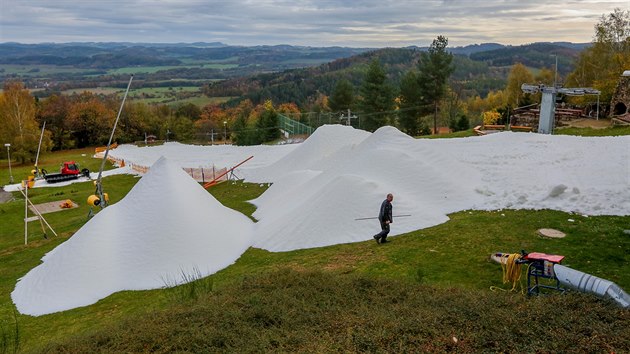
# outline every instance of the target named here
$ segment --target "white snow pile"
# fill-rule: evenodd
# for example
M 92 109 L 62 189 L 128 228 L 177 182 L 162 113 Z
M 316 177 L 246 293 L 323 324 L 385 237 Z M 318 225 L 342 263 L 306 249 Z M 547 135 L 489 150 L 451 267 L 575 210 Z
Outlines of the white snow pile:
M 253 246 L 273 251 L 283 251 L 367 240 L 380 229 L 377 221 L 354 220 L 363 217 L 376 216 L 380 203 L 388 192 L 395 194 L 394 214 L 410 214 L 411 217 L 395 218 L 390 236 L 439 224 L 448 220 L 447 214 L 465 209 L 492 210 L 507 208 L 518 209 L 552 209 L 591 215 L 630 215 L 630 136 L 593 138 L 505 132 L 482 137 L 434 140 L 413 139 L 391 127 L 384 127 L 371 134 L 349 132 L 347 127 L 327 127 L 321 135 L 319 130 L 297 149 L 269 167 L 248 171 L 248 180 L 256 182 L 274 182 L 273 186 L 254 202 L 258 208 L 254 215 L 258 220 Z M 328 136 L 344 132 L 335 145 L 328 142 Z M 321 160 L 311 148 L 324 147 Z
M 213 165 L 219 168 L 229 168 L 253 155 L 253 159 L 247 162 L 248 167 L 259 167 L 266 166 L 274 162 L 298 146 L 297 144 L 277 145 L 244 146 L 222 145 L 212 145 L 208 146 L 188 145 L 175 142 L 169 142 L 162 145 L 154 146 L 140 147 L 133 145 L 124 144 L 109 152 L 109 156 L 116 158 L 124 159 L 126 163 L 132 163 L 144 166 L 151 166 L 162 156 L 168 159 L 174 164 L 184 168 L 212 167 Z
M 208 276 L 233 263 L 251 245 L 252 221 L 245 216 L 222 205 L 178 167 L 163 158 L 155 163 L 151 169 L 121 201 L 101 211 L 68 240 L 43 257 L 43 263 L 20 279 L 11 295 L 19 311 L 24 314 L 39 315 L 61 311 L 91 304 L 117 291 L 153 289 L 179 284 L 199 275 Z
M 168 144 L 160 150 L 176 162 L 158 161 L 122 201 L 103 210 L 70 239 L 44 257 L 44 262 L 20 280 L 12 296 L 20 313 L 43 314 L 90 304 L 116 291 L 164 287 L 166 279 L 186 281 L 178 276 L 199 268 L 202 275 L 210 274 L 234 262 L 250 245 L 272 251 L 285 251 L 369 240 L 381 227 L 376 219 L 356 220 L 376 216 L 387 193 L 394 193 L 394 214 L 411 215 L 406 217 L 395 217 L 390 236 L 437 225 L 448 220 L 447 214 L 463 210 L 530 209 L 552 209 L 589 215 L 630 215 L 630 136 L 593 138 L 504 132 L 486 136 L 455 139 L 414 139 L 391 127 L 383 127 L 372 134 L 344 126 L 323 126 L 301 145 L 256 147 L 217 146 L 204 149 L 178 144 Z M 224 166 L 233 166 L 253 154 L 256 164 L 247 164 L 238 170 L 251 183 L 273 183 L 268 190 L 254 201 L 258 223 L 254 224 L 247 218 L 222 206 L 178 167 L 207 166 L 209 161 Z M 116 151 L 117 157 L 132 163 L 151 163 L 155 149 L 120 146 Z

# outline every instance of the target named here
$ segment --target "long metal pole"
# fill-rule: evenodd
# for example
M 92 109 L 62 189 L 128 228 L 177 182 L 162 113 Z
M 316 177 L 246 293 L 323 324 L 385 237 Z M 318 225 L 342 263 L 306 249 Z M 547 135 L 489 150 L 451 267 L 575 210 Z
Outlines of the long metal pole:
M 11 184 L 15 182 L 14 181 L 12 174 L 11 167 L 10 147 L 10 145 L 8 144 L 6 145 L 7 149 L 8 157 L 9 170 L 10 178 L 10 182 Z
M 365 220 L 378 219 L 378 217 L 366 217 L 362 218 L 358 218 L 354 220 L 356 221 L 361 220 Z M 393 215 L 393 217 L 406 217 L 413 216 L 410 214 L 405 214 L 401 215 Z
M 597 105 L 596 120 L 600 119 L 599 118 L 599 102 L 600 94 L 598 94 L 597 97 Z
M 133 79 L 133 75 L 131 75 L 128 85 L 126 90 L 113 128 L 109 139 L 103 159 L 101 165 L 97 179 L 96 183 L 97 189 L 97 194 L 101 201 L 100 205 L 104 205 L 102 204 L 106 202 L 104 201 L 101 183 L 102 178 L 102 174 L 104 167 L 115 131 L 127 96 Z
M 45 128 L 46 122 L 47 121 L 44 121 L 41 132 L 40 137 L 37 154 L 36 156 L 35 167 L 35 176 L 38 177 L 39 177 L 38 159 L 39 157 L 41 146 L 43 136 Z
M 22 182 L 25 183 L 25 208 L 24 227 L 25 232 L 24 237 L 25 245 L 27 245 L 28 233 L 28 219 L 27 221 L 28 215 L 28 180 Z
M 555 64 L 554 81 L 554 88 L 556 88 L 557 82 L 558 63 L 558 57 L 556 53 L 555 56 Z

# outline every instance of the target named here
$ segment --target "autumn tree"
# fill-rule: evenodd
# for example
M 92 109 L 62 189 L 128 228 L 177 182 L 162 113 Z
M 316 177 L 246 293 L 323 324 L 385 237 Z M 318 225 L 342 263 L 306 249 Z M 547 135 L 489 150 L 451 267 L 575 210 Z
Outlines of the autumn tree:
M 307 106 L 307 110 L 313 112 L 326 112 L 330 111 L 329 102 L 329 97 L 324 94 L 318 91 L 317 94 L 309 99 Z
M 194 139 L 195 132 L 194 125 L 193 121 L 189 118 L 181 116 L 170 116 L 166 121 L 167 136 L 169 141 L 175 141 L 186 142 L 190 141 Z
M 69 149 L 74 147 L 72 138 L 70 132 L 66 126 L 66 118 L 69 113 L 71 102 L 68 96 L 55 94 L 41 101 L 40 102 L 36 118 L 41 126 L 46 121 L 46 130 L 51 133 L 52 147 L 53 150 Z
M 370 63 L 362 84 L 360 91 L 361 97 L 359 101 L 359 109 L 361 112 L 362 127 L 369 131 L 374 131 L 380 127 L 387 124 L 389 115 L 394 107 L 394 97 L 392 87 L 387 83 L 385 71 L 382 65 L 378 59 L 373 59 Z
M 152 112 L 146 104 L 141 102 L 130 102 L 126 103 L 116 130 L 115 138 L 120 143 L 126 143 L 143 140 L 146 134 L 148 135 L 152 133 L 148 128 L 152 118 Z
M 3 145 L 7 143 L 11 144 L 11 157 L 22 163 L 28 160 L 35 161 L 35 157 L 39 143 L 40 129 L 35 119 L 36 111 L 36 104 L 35 100 L 21 82 L 13 81 L 9 81 L 4 84 L 3 92 L 0 95 L 0 141 Z M 49 149 L 51 144 L 49 136 L 45 136 L 42 144 L 44 149 Z
M 555 72 L 547 68 L 543 68 L 534 76 L 535 83 L 542 84 L 549 86 L 553 86 L 554 82 L 556 82 L 556 76 Z
M 220 131 L 224 131 L 226 125 L 231 121 L 227 112 L 219 106 L 215 104 L 208 104 L 201 109 L 201 113 L 198 120 L 194 122 L 196 134 L 199 136 L 202 135 L 208 135 L 210 140 L 214 141 L 216 137 L 223 137 L 224 134 L 219 134 Z
M 529 94 L 524 93 L 521 88 L 521 84 L 527 83 L 531 84 L 535 82 L 533 76 L 526 66 L 520 63 L 515 63 L 512 67 L 508 76 L 507 85 L 504 91 L 506 101 L 503 103 L 507 106 L 514 107 L 530 104 L 532 100 Z
M 76 98 L 70 107 L 66 121 L 67 127 L 71 132 L 72 136 L 76 142 L 76 147 L 84 147 L 97 144 L 107 144 L 116 116 L 115 110 L 109 107 L 97 96 L 90 92 L 84 92 Z
M 447 83 L 450 76 L 454 71 L 454 66 L 452 65 L 453 55 L 446 50 L 448 43 L 448 39 L 443 36 L 438 36 L 432 43 L 427 52 L 422 52 L 417 66 L 418 70 L 417 78 L 422 98 L 418 105 L 432 108 L 434 120 L 434 133 L 437 133 L 438 129 L 437 125 L 438 111 L 440 104 L 446 93 Z
M 301 113 L 298 107 L 295 103 L 284 103 L 280 105 L 279 105 L 277 109 L 277 112 L 293 119 L 298 120 L 301 114 Z
M 600 20 L 595 26 L 594 43 L 589 47 L 582 51 L 575 65 L 575 69 L 567 78 L 567 86 L 574 87 L 593 87 L 602 91 L 600 101 L 609 102 L 612 98 L 620 75 L 630 67 L 630 11 L 625 11 L 618 8 L 609 14 L 601 16 Z
M 192 103 L 187 103 L 178 105 L 175 111 L 176 116 L 186 117 L 194 121 L 199 120 L 202 114 L 202 110 L 196 105 Z

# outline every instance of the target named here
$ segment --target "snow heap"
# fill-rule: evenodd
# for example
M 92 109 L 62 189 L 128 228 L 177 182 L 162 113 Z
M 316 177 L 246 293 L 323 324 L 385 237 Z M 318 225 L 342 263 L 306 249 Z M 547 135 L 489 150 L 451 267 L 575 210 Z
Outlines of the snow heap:
M 384 127 L 372 134 L 348 135 L 348 139 L 339 139 L 346 142 L 333 151 L 329 148 L 324 162 L 311 158 L 313 152 L 306 143 L 265 170 L 274 169 L 277 164 L 282 174 L 268 191 L 253 202 L 258 208 L 254 215 L 259 221 L 256 226 L 254 246 L 273 251 L 284 251 L 368 240 L 381 229 L 377 220 L 355 220 L 361 218 L 378 216 L 380 204 L 388 192 L 394 194 L 394 214 L 409 214 L 413 216 L 395 218 L 391 236 L 446 222 L 448 213 L 460 210 L 481 199 L 471 186 L 480 184 L 481 177 L 474 169 L 456 160 L 451 156 L 431 147 L 430 141 L 420 141 L 412 138 L 391 127 Z M 331 146 L 324 140 L 328 137 L 315 134 L 306 141 L 313 139 L 311 146 Z M 286 165 L 316 167 L 322 170 L 286 170 Z M 462 184 L 454 169 L 470 179 Z M 435 165 L 437 161 L 450 165 L 448 170 Z M 304 165 L 298 161 L 308 161 Z
M 251 245 L 252 221 L 245 216 L 222 205 L 178 167 L 164 158 L 160 158 L 151 169 L 121 201 L 101 211 L 86 224 L 71 238 L 44 256 L 42 264 L 32 270 L 18 282 L 11 296 L 19 311 L 24 314 L 39 315 L 61 311 L 91 304 L 117 291 L 153 289 L 179 284 L 198 275 L 206 276 L 230 265 Z
M 121 145 L 108 153 L 111 157 L 123 159 L 128 163 L 132 163 L 144 166 L 152 166 L 162 155 L 175 164 L 184 168 L 212 167 L 213 165 L 219 168 L 229 168 L 253 155 L 256 157 L 246 163 L 249 167 L 262 167 L 274 162 L 298 146 L 294 144 L 270 146 L 271 145 L 247 146 L 221 145 L 200 146 L 196 145 L 187 145 L 175 142 L 169 142 L 162 145 L 141 147 L 128 144 Z
M 290 146 L 212 147 L 199 152 L 198 147 L 170 144 L 160 148 L 177 162 L 159 160 L 122 201 L 103 210 L 70 239 L 44 257 L 44 262 L 20 280 L 12 296 L 20 312 L 37 315 L 91 304 L 116 291 L 157 288 L 185 281 L 180 274 L 211 274 L 235 261 L 251 245 L 272 251 L 285 251 L 369 240 L 380 228 L 378 220 L 356 220 L 376 216 L 387 193 L 394 193 L 394 214 L 412 215 L 408 217 L 394 217 L 390 237 L 439 224 L 448 220 L 447 214 L 467 209 L 488 210 L 504 209 L 552 209 L 591 215 L 630 215 L 630 136 L 594 138 L 503 132 L 486 136 L 455 139 L 414 139 L 391 127 L 383 127 L 372 134 L 344 126 L 322 126 L 302 144 Z M 274 184 L 255 201 L 258 223 L 254 224 L 246 217 L 222 206 L 178 167 L 207 166 L 207 161 L 220 161 L 223 167 L 233 166 L 252 154 L 256 163 L 244 165 L 238 172 L 249 182 Z M 117 157 L 132 163 L 146 163 L 154 158 L 141 156 L 155 148 L 123 147 L 116 149 Z
M 271 166 L 247 172 L 248 180 L 256 182 L 274 182 L 273 186 L 253 203 L 258 207 L 254 215 L 257 219 L 254 246 L 273 251 L 285 251 L 367 240 L 381 228 L 376 220 L 355 220 L 377 215 L 380 203 L 388 192 L 394 194 L 394 214 L 410 214 L 411 217 L 394 218 L 391 236 L 439 224 L 448 220 L 447 214 L 467 209 L 492 210 L 507 208 L 518 209 L 551 209 L 593 215 L 630 215 L 630 136 L 594 138 L 504 132 L 482 137 L 455 139 L 413 139 L 392 127 L 384 127 L 371 134 L 350 133 L 347 127 L 326 127 L 326 135 L 315 134 L 299 147 Z M 327 142 L 329 135 L 341 133 L 336 145 Z M 320 160 L 312 148 L 326 147 Z M 276 176 L 268 171 L 278 170 Z

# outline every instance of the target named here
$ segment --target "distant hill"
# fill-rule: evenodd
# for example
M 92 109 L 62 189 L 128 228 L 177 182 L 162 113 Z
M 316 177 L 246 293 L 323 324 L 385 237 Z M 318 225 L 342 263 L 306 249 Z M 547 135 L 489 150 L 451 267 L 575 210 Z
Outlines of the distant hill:
M 228 46 L 215 41 L 215 43 L 169 44 L 123 43 L 75 43 L 53 44 L 49 43 L 37 44 L 0 43 L 0 64 L 29 65 L 69 65 L 79 68 L 107 69 L 134 66 L 163 66 L 184 65 L 191 62 L 206 62 L 221 61 L 241 66 L 256 65 L 268 70 L 282 70 L 287 68 L 308 66 L 358 54 L 370 50 L 366 48 L 327 47 L 311 47 L 280 45 L 276 46 Z
M 361 84 L 367 65 L 372 58 L 377 58 L 384 66 L 390 83 L 396 87 L 403 74 L 416 66 L 420 53 L 428 48 L 408 47 L 406 48 L 387 48 L 365 52 L 352 57 L 340 59 L 319 66 L 236 78 L 210 84 L 204 91 L 210 96 L 226 96 L 239 97 L 230 103 L 235 104 L 240 100 L 249 99 L 258 104 L 270 98 L 273 102 L 293 102 L 303 107 L 314 101 L 319 93 L 330 95 L 337 81 L 346 78 L 358 88 Z M 580 45 L 545 43 L 537 43 L 515 47 L 491 43 L 449 49 L 454 55 L 455 71 L 451 78 L 452 83 L 457 87 L 463 97 L 484 96 L 491 90 L 501 89 L 505 87 L 507 76 L 512 65 L 519 62 L 533 68 L 554 68 L 556 59 L 552 54 L 558 54 L 558 69 L 561 74 L 565 74 L 573 70 L 573 63 L 579 52 Z
M 533 43 L 533 44 L 518 46 L 510 46 L 482 52 L 471 53 L 469 57 L 473 60 L 486 62 L 491 66 L 510 66 L 518 62 L 530 67 L 540 68 L 544 67 L 549 68 L 555 68 L 556 54 L 558 59 L 558 71 L 562 74 L 566 74 L 572 71 L 574 62 L 585 45 L 573 45 L 566 43 Z
M 311 47 L 286 45 L 232 46 L 221 43 L 184 43 L 164 44 L 142 43 L 84 43 L 46 43 L 38 44 L 0 43 L 0 80 L 14 79 L 23 80 L 28 88 L 47 87 L 37 95 L 44 97 L 52 92 L 76 88 L 109 87 L 124 87 L 131 72 L 135 74 L 134 87 L 148 87 L 201 86 L 210 97 L 229 97 L 248 98 L 257 103 L 269 98 L 276 102 L 294 102 L 303 107 L 314 101 L 319 94 L 329 95 L 337 82 L 343 78 L 350 80 L 356 87 L 360 86 L 368 61 L 377 57 L 384 65 L 391 84 L 397 86 L 401 76 L 416 65 L 420 52 L 429 49 L 425 47 L 390 48 L 381 49 L 336 47 Z M 508 46 L 496 43 L 487 43 L 448 48 L 455 56 L 455 72 L 452 77 L 452 83 L 463 96 L 485 95 L 491 90 L 503 88 L 510 68 L 517 61 L 533 68 L 554 68 L 557 54 L 559 74 L 565 75 L 573 69 L 575 59 L 588 44 L 558 42 L 554 43 L 536 43 L 519 46 Z

